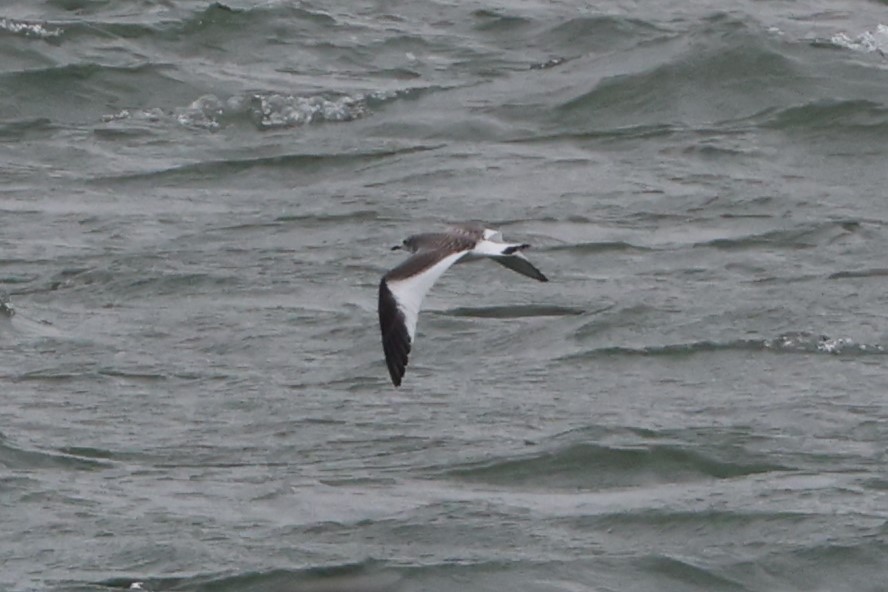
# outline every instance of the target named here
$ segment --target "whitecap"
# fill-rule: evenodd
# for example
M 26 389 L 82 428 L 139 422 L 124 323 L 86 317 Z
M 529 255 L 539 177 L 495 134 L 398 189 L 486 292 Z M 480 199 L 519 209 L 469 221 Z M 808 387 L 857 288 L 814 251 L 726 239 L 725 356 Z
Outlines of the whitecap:
M 253 117 L 259 127 L 266 128 L 299 126 L 324 121 L 333 122 L 350 121 L 364 116 L 367 112 L 366 101 L 363 96 L 354 97 L 346 96 L 330 99 L 321 96 L 305 97 L 273 93 L 265 95 L 254 95 L 251 107 Z
M 1 290 L 0 291 L 0 317 L 5 317 L 10 318 L 15 315 L 15 310 L 13 306 L 9 300 L 9 297 L 7 293 Z
M 213 130 L 218 129 L 221 125 L 219 121 L 226 112 L 225 105 L 219 98 L 214 95 L 204 95 L 195 100 L 186 108 L 175 111 L 175 119 L 181 125 L 188 127 L 195 127 Z
M 837 33 L 830 38 L 830 43 L 836 46 L 857 51 L 868 53 L 877 52 L 883 55 L 888 51 L 888 26 L 879 23 L 874 31 L 866 31 L 859 35 L 852 37 L 843 32 Z
M 33 23 L 4 18 L 0 18 L 0 30 L 5 30 L 12 33 L 18 34 L 22 34 L 26 36 L 42 38 L 49 38 L 56 37 L 62 34 L 63 29 L 59 28 L 49 28 L 39 23 Z
M 863 353 L 868 354 L 885 352 L 884 346 L 877 344 L 860 343 L 850 338 L 842 337 L 834 338 L 824 335 L 818 335 L 806 332 L 790 332 L 773 339 L 768 339 L 763 342 L 764 349 L 804 353 L 855 354 Z
M 116 113 L 104 115 L 101 121 L 108 123 L 126 120 L 158 121 L 171 119 L 181 126 L 212 130 L 220 129 L 226 119 L 248 118 L 258 129 L 298 127 L 325 122 L 346 122 L 364 117 L 370 113 L 368 103 L 386 101 L 398 95 L 395 91 L 382 91 L 371 93 L 331 97 L 294 95 L 279 93 L 255 93 L 233 96 L 224 100 L 212 94 L 201 96 L 187 106 L 168 112 L 156 108 L 139 110 L 123 109 Z

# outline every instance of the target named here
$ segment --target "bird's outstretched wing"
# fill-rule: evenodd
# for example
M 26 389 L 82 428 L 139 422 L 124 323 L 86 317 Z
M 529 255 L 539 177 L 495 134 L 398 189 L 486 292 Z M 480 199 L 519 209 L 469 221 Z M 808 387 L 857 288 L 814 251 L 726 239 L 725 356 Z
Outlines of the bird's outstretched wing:
M 549 281 L 547 277 L 519 252 L 515 252 L 513 255 L 491 256 L 490 259 L 510 269 L 528 277 L 544 282 Z
M 469 251 L 424 250 L 417 253 L 386 274 L 380 282 L 378 308 L 382 340 L 387 366 L 394 385 L 399 386 L 405 372 L 414 337 L 419 312 L 423 299 L 437 279 L 451 266 Z
M 470 252 L 470 257 L 487 257 L 498 263 L 523 275 L 546 283 L 549 279 L 523 255 L 522 251 L 531 246 L 525 243 L 506 243 L 485 238 L 479 241 Z

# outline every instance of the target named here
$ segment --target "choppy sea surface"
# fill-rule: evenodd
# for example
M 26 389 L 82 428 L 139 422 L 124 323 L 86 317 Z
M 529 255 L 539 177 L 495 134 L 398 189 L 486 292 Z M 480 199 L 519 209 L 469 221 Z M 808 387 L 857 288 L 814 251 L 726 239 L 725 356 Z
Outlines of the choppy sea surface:
M 4 591 L 452 591 L 884 591 L 888 581 L 888 7 L 884 1 L 738 2 L 344 1 L 10 0 L 0 6 L 0 586 Z M 404 386 L 392 387 L 382 357 L 376 314 L 378 278 L 403 258 L 388 249 L 407 235 L 477 219 L 534 248 L 527 254 L 552 280 L 543 285 L 491 264 L 460 265 L 446 274 L 427 297 Z

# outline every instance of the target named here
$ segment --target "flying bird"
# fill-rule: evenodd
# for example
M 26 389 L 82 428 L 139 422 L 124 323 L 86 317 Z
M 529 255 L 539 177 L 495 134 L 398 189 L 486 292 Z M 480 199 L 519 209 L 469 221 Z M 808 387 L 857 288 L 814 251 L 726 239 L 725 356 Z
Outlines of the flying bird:
M 405 239 L 391 250 L 406 250 L 414 255 L 384 275 L 379 286 L 379 301 L 378 308 L 382 341 L 386 362 L 393 384 L 399 387 L 405 372 L 414 339 L 419 312 L 423 299 L 437 279 L 453 264 L 488 258 L 518 273 L 545 283 L 549 279 L 523 256 L 522 251 L 529 248 L 529 244 L 504 242 L 501 233 L 477 224 L 468 224 L 453 227 L 445 232 L 417 234 Z

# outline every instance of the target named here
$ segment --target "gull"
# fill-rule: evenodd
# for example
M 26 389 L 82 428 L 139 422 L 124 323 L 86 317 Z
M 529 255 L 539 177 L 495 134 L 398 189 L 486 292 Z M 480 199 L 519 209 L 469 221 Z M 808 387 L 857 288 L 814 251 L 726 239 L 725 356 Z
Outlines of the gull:
M 387 365 L 393 384 L 398 388 L 404 376 L 414 338 L 421 303 L 432 286 L 443 273 L 454 264 L 488 258 L 518 273 L 542 282 L 548 281 L 545 275 L 526 259 L 522 252 L 531 246 L 525 243 L 507 243 L 503 241 L 501 233 L 478 224 L 466 224 L 452 227 L 446 232 L 417 234 L 404 239 L 401 245 L 394 246 L 391 250 L 406 250 L 414 255 L 384 275 L 379 286 L 379 300 L 378 309 L 383 348 Z

